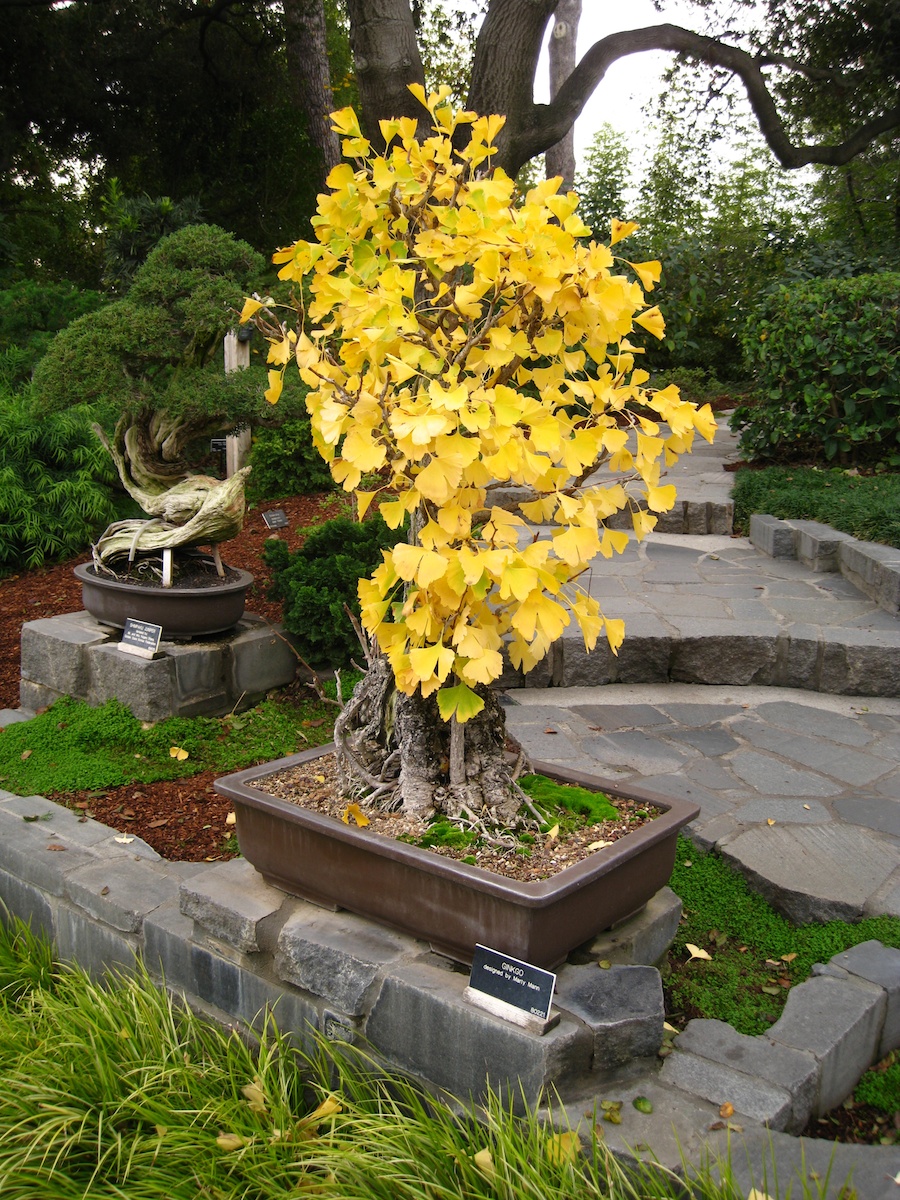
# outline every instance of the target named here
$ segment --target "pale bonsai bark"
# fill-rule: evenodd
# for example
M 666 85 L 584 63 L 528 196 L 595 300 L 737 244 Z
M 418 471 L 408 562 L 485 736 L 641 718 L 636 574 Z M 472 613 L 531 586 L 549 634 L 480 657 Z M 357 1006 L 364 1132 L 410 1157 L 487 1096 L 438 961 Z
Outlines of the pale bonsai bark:
M 477 689 L 486 706 L 463 727 L 441 719 L 434 697 L 423 699 L 419 692 L 409 697 L 397 690 L 389 661 L 379 653 L 371 656 L 367 673 L 334 724 L 340 792 L 347 796 L 366 794 L 368 799 L 380 799 L 382 805 L 427 818 L 434 811 L 481 826 L 508 827 L 516 824 L 522 797 L 515 785 L 518 764 L 505 755 L 505 721 L 502 706 L 491 688 Z

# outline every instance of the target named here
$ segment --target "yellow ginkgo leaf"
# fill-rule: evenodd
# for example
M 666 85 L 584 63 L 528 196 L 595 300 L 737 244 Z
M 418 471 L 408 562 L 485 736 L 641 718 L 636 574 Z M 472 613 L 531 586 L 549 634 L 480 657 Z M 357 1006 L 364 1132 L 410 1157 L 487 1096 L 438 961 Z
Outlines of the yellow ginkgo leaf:
M 477 1152 L 473 1157 L 473 1161 L 478 1170 L 487 1178 L 493 1178 L 495 1171 L 491 1151 L 485 1148 Z
M 708 952 L 693 944 L 686 944 L 686 948 L 689 953 L 689 961 L 696 959 L 711 961 L 711 956 Z
M 256 1079 L 251 1083 L 241 1087 L 241 1093 L 249 1103 L 251 1108 L 257 1111 L 264 1111 L 266 1107 L 265 1096 L 258 1079 Z
M 553 841 L 558 838 L 560 827 L 558 823 L 550 828 L 545 835 L 548 841 Z
M 264 303 L 254 298 L 246 298 L 239 319 L 239 323 L 243 324 L 248 321 L 258 312 L 264 307 Z
M 233 1133 L 226 1133 L 217 1136 L 216 1141 L 217 1146 L 224 1151 L 231 1152 L 238 1150 L 250 1144 L 252 1139 Z
M 590 851 L 595 851 L 604 848 L 613 844 L 611 841 L 605 840 L 598 840 L 588 845 L 587 849 Z
M 179 761 L 185 761 L 189 756 L 189 752 L 184 748 L 176 746 L 171 746 L 169 751 L 170 757 L 171 757 Z
M 580 1152 L 580 1142 L 577 1133 L 571 1131 L 563 1133 L 550 1135 L 546 1143 L 546 1152 L 548 1160 L 555 1165 L 560 1165 L 570 1162 L 577 1162 Z
M 369 819 L 357 803 L 352 803 L 347 806 L 342 815 L 341 819 L 343 823 L 349 825 L 351 816 L 358 827 L 367 827 L 370 823 Z

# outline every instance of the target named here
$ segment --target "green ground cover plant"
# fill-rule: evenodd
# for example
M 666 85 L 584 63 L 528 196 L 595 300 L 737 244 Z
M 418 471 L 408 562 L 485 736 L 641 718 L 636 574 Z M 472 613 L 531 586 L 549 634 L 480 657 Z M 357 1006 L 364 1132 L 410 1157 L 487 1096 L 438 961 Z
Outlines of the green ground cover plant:
M 827 962 L 834 954 L 873 938 L 888 946 L 900 948 L 900 919 L 889 917 L 870 918 L 852 925 L 837 921 L 798 927 L 773 910 L 763 898 L 750 891 L 745 881 L 716 854 L 703 854 L 687 838 L 680 838 L 670 886 L 683 901 L 684 913 L 669 959 L 679 966 L 669 974 L 668 985 L 672 1006 L 685 1012 L 726 1021 L 741 1033 L 753 1035 L 765 1033 L 780 1014 L 791 986 L 808 978 L 814 962 Z M 690 959 L 689 944 L 710 956 Z
M 736 473 L 733 491 L 735 530 L 747 534 L 752 513 L 764 513 L 783 519 L 803 519 L 816 520 L 860 539 L 900 547 L 900 474 L 892 473 L 857 475 L 838 468 L 822 469 L 811 467 L 772 467 L 759 470 L 744 469 Z
M 0 787 L 25 796 L 114 787 L 127 783 L 150 783 L 164 779 L 183 778 L 211 768 L 223 773 L 290 754 L 330 740 L 336 709 L 315 698 L 295 700 L 268 699 L 253 709 L 223 717 L 173 717 L 153 724 L 137 720 L 126 706 L 114 699 L 95 709 L 81 701 L 63 697 L 45 712 L 28 721 L 8 726 L 0 735 Z
M 269 1017 L 256 1039 L 199 1019 L 140 971 L 94 983 L 84 972 L 56 964 L 48 945 L 17 922 L 0 933 L 0 1069 L 4 1082 L 4 1103 L 0 1110 L 0 1187 L 4 1196 L 48 1200 L 285 1200 L 310 1193 L 326 1200 L 537 1200 L 663 1200 L 686 1195 L 683 1182 L 639 1165 L 627 1176 L 594 1135 L 583 1157 L 574 1134 L 539 1121 L 533 1112 L 513 1118 L 510 1103 L 493 1097 L 477 1112 L 427 1098 L 410 1081 L 379 1072 L 363 1052 L 311 1038 L 307 1053 L 300 1053 Z M 704 1174 L 691 1183 L 690 1195 L 698 1200 L 744 1200 L 723 1164 L 718 1184 Z M 821 1195 L 824 1179 L 806 1194 Z

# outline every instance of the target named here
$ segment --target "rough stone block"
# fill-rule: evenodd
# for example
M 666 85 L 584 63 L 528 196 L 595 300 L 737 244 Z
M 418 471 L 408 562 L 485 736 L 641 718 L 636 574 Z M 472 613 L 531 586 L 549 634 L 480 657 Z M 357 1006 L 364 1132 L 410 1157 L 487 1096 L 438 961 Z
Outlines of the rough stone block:
M 734 504 L 731 500 L 723 502 L 710 502 L 710 510 L 709 531 L 710 535 L 719 535 L 730 536 L 733 531 L 733 524 Z
M 581 686 L 601 686 L 614 681 L 617 677 L 617 662 L 605 639 L 600 640 L 593 651 L 587 651 L 579 628 L 575 626 L 568 629 L 561 640 L 563 673 L 561 685 L 566 687 Z M 530 684 L 530 673 L 528 679 Z
M 830 965 L 881 987 L 886 991 L 887 1005 L 881 1041 L 876 1054 L 879 1059 L 900 1045 L 900 950 L 885 946 L 876 940 L 869 940 L 832 957 Z
M 674 941 L 682 912 L 682 901 L 670 888 L 665 887 L 659 890 L 638 913 L 599 935 L 570 955 L 570 961 L 578 963 L 596 962 L 601 959 L 615 964 L 655 966 L 665 957 Z
M 122 857 L 94 863 L 80 868 L 68 874 L 65 883 L 65 894 L 72 903 L 93 918 L 126 933 L 140 933 L 145 916 L 164 902 L 178 896 L 179 882 L 166 871 L 165 867 L 132 857 Z
M 792 988 L 781 1016 L 769 1031 L 769 1039 L 773 1042 L 809 1051 L 819 1060 L 821 1071 L 819 1090 L 814 1109 L 815 1115 L 821 1115 L 843 1101 L 851 1092 L 862 1073 L 873 1061 L 880 1043 L 886 1009 L 886 996 L 883 989 L 862 981 L 854 982 L 818 976 Z
M 40 684 L 61 695 L 85 696 L 89 687 L 88 647 L 101 645 L 110 639 L 111 633 L 108 627 L 100 626 L 84 613 L 75 613 L 24 623 L 21 632 L 21 675 L 23 679 Z
M 60 904 L 57 911 L 56 932 L 56 943 L 61 961 L 75 963 L 97 979 L 112 972 L 134 970 L 138 955 L 138 943 L 134 938 L 115 931 L 64 904 Z
M 561 1085 L 565 1080 L 586 1073 L 591 1063 L 592 1038 L 589 1029 L 565 1015 L 557 1026 L 542 1037 L 494 1016 L 468 1003 L 463 996 L 468 977 L 421 960 L 388 972 L 365 1026 L 365 1036 L 374 1051 L 390 1062 L 462 1098 L 483 1099 L 488 1085 L 517 1107 L 536 1102 L 547 1085 Z
M 705 535 L 709 533 L 709 505 L 704 501 L 686 501 L 684 505 L 684 530 L 687 535 Z
M 145 918 L 142 931 L 143 937 L 142 959 L 148 971 L 163 978 L 168 986 L 193 991 L 195 986 L 191 949 L 194 921 L 180 913 L 178 897 L 164 902 Z
M 837 531 L 822 523 L 806 520 L 795 520 L 790 523 L 795 531 L 796 557 L 805 565 L 818 572 L 837 572 L 840 566 L 839 560 L 840 544 L 849 539 L 850 535 Z
M 875 543 L 849 539 L 839 546 L 839 559 L 841 572 L 865 592 L 874 598 L 879 584 L 880 570 L 883 564 L 900 565 L 900 552 L 895 548 Z
M 743 622 L 738 628 L 732 620 L 711 618 L 702 620 L 689 618 L 676 620 L 682 636 L 673 646 L 669 677 L 675 682 L 729 685 L 769 684 L 774 676 L 780 627 L 773 622 Z
M 91 704 L 102 704 L 115 696 L 128 705 L 135 717 L 141 720 L 152 721 L 163 719 L 177 711 L 174 661 L 166 654 L 149 661 L 123 653 L 115 643 L 95 646 L 90 655 L 90 681 L 87 699 Z
M 773 1127 L 797 1131 L 805 1127 L 811 1115 L 817 1094 L 820 1068 L 817 1060 L 811 1053 L 775 1044 L 765 1037 L 752 1037 L 740 1034 L 725 1022 L 703 1019 L 690 1021 L 677 1040 L 677 1050 L 704 1058 L 765 1081 L 790 1094 L 791 1106 L 786 1122 Z
M 347 912 L 334 913 L 309 905 L 304 905 L 288 918 L 279 935 L 276 949 L 275 972 L 279 978 L 296 985 L 321 998 L 344 1014 L 356 1016 L 365 1012 L 367 995 L 386 965 L 397 961 L 405 955 L 421 954 L 422 946 L 414 939 L 389 931 Z
M 608 1070 L 638 1058 L 656 1055 L 662 1040 L 664 1010 L 661 980 L 657 969 L 647 966 L 612 966 L 605 970 L 596 965 L 565 966 L 559 972 L 556 991 L 556 1003 L 587 1023 L 594 1035 L 593 1070 Z
M 883 563 L 878 574 L 877 590 L 875 598 L 880 608 L 891 613 L 897 613 L 900 608 L 900 559 L 893 563 Z
M 670 633 L 656 616 L 641 616 L 630 617 L 626 623 L 627 635 L 615 662 L 615 682 L 620 683 L 668 683 L 669 671 L 675 642 Z
M 277 933 L 277 919 L 286 900 L 285 894 L 266 884 L 250 863 L 243 859 L 234 859 L 183 883 L 180 892 L 180 910 L 214 937 L 245 953 L 257 952 L 263 949 L 270 949 Z
M 776 654 L 777 662 L 775 676 L 772 683 L 777 686 L 814 690 L 818 690 L 818 685 L 821 632 L 818 626 L 796 623 L 780 636 Z
M 227 689 L 234 698 L 244 697 L 244 705 L 273 688 L 286 685 L 293 680 L 297 666 L 297 659 L 285 635 L 260 618 L 247 614 L 237 626 L 238 633 L 229 641 L 225 665 Z
M 4 804 L 0 810 L 0 865 L 12 875 L 52 896 L 63 896 L 66 875 L 77 868 L 96 861 L 94 854 L 87 848 L 80 846 L 57 830 L 55 821 L 24 821 L 23 816 L 11 811 L 9 804 Z M 57 807 L 39 797 L 19 798 L 32 803 L 32 815 L 39 817 L 48 812 L 55 813 Z
M 894 697 L 900 694 L 900 634 L 843 627 L 837 629 L 822 628 L 822 660 L 819 690 L 838 694 Z
M 299 1042 L 310 1045 L 311 1031 L 319 1025 L 319 1012 L 315 1005 L 295 992 L 260 975 L 255 964 L 243 958 L 233 961 L 213 952 L 210 948 L 193 943 L 190 947 L 193 990 L 204 1001 L 215 1006 L 232 1017 L 259 1029 L 268 1013 L 273 1013 L 280 1029 L 293 1035 Z
M 6 912 L 28 924 L 34 932 L 41 932 L 50 940 L 55 940 L 54 911 L 43 890 L 25 882 L 4 870 L 0 869 L 0 904 Z
M 792 558 L 796 557 L 793 531 L 787 523 L 766 514 L 752 514 L 750 525 L 750 541 L 760 551 L 773 558 Z
M 679 1050 L 665 1059 L 660 1076 L 660 1083 L 679 1088 L 717 1105 L 730 1102 L 737 1112 L 768 1125 L 771 1129 L 782 1130 L 790 1124 L 792 1113 L 792 1098 L 790 1093 L 766 1080 L 735 1069 L 727 1065 Z

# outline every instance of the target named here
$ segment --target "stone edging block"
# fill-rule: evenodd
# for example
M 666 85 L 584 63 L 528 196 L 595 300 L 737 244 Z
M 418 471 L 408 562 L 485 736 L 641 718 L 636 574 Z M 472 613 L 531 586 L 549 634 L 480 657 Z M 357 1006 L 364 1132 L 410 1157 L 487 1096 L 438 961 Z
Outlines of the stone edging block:
M 900 549 L 878 543 L 862 541 L 817 522 L 779 519 L 766 514 L 753 514 L 750 523 L 750 541 L 759 550 L 773 558 L 797 558 L 813 570 L 825 572 L 838 571 L 884 610 L 894 614 L 900 613 Z

